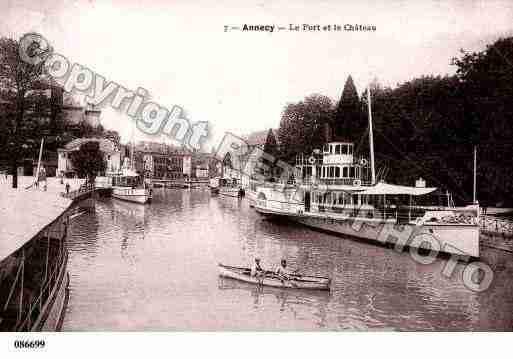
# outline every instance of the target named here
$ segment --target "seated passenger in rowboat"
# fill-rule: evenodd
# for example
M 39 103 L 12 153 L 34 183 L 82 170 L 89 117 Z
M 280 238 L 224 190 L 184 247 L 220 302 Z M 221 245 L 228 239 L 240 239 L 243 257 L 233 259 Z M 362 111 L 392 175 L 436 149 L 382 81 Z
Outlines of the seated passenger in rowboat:
M 275 274 L 283 280 L 288 280 L 292 274 L 287 268 L 287 263 L 285 259 L 282 259 L 280 265 L 276 268 L 275 273 Z

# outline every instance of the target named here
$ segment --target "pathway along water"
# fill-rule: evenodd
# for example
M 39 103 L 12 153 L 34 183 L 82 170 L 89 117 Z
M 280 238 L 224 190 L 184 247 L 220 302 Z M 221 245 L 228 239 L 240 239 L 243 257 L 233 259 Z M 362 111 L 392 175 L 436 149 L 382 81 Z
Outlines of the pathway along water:
M 71 294 L 63 327 L 64 331 L 85 330 L 410 330 L 511 330 L 513 326 L 513 254 L 484 247 L 482 260 L 490 264 L 495 274 L 493 283 L 487 291 L 480 293 L 473 292 L 466 288 L 461 279 L 463 266 L 458 266 L 451 279 L 440 274 L 447 260 L 441 258 L 429 266 L 414 262 L 408 253 L 397 253 L 391 249 L 316 232 L 302 226 L 265 220 L 249 207 L 247 201 L 229 197 L 212 197 L 207 190 L 183 190 L 155 189 L 152 205 L 138 205 L 111 199 L 98 201 L 94 212 L 78 217 L 73 224 L 68 242 L 70 283 Z M 331 293 L 261 288 L 218 277 L 217 263 L 248 264 L 256 256 L 263 259 L 263 266 L 274 267 L 282 257 L 287 258 L 292 269 L 300 268 L 304 273 L 330 276 L 334 279 Z

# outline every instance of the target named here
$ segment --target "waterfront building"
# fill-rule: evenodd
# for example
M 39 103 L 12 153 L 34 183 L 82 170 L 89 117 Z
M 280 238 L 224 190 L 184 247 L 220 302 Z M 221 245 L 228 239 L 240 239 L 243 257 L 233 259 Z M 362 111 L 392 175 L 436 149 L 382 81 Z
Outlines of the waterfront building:
M 100 124 L 100 120 L 101 110 L 89 103 L 83 104 L 75 98 L 70 95 L 61 95 L 61 102 L 63 118 L 64 118 L 71 132 L 75 134 L 79 134 L 79 129 L 82 124 L 87 124 L 96 129 Z
M 188 151 L 165 144 L 145 141 L 146 142 L 139 142 L 135 147 L 135 167 L 137 171 L 143 173 L 146 178 L 165 179 L 181 179 L 190 178 L 192 174 L 192 154 Z
M 221 176 L 226 179 L 235 179 L 244 188 L 249 188 L 252 180 L 255 177 L 256 173 L 246 173 L 245 169 L 259 167 L 255 162 L 261 160 L 256 156 L 251 156 L 251 153 L 257 148 L 263 151 L 269 131 L 265 130 L 263 131 L 256 131 L 242 137 L 247 145 L 246 153 L 242 154 L 239 154 L 235 151 L 226 154 L 226 155 L 222 162 L 222 172 Z M 262 170 L 264 171 L 259 170 L 259 175 L 262 175 L 266 178 L 272 177 L 273 171 L 269 169 Z M 242 169 L 241 166 L 245 166 Z
M 195 177 L 198 178 L 208 178 L 209 176 L 209 170 L 208 163 L 203 163 L 205 164 L 201 164 L 195 167 Z
M 192 162 L 192 170 L 193 168 L 192 177 L 199 179 L 204 179 L 209 178 L 210 155 L 206 154 L 202 154 L 196 153 L 193 155 Z
M 192 157 L 190 153 L 182 152 L 173 153 L 170 157 L 170 178 L 175 179 L 186 178 L 190 178 L 192 174 Z

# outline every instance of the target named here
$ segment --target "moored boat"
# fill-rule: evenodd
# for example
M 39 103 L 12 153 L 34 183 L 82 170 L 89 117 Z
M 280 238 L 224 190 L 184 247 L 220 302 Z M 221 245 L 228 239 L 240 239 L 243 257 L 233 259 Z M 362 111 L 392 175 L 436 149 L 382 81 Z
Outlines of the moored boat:
M 417 180 L 414 187 L 385 183 L 383 172 L 379 181 L 375 172 L 372 132 L 372 120 L 369 94 L 369 126 L 370 162 L 361 153 L 357 154 L 355 143 L 347 139 L 337 139 L 325 144 L 322 149 L 316 149 L 310 154 L 297 154 L 293 184 L 266 183 L 257 186 L 255 210 L 265 216 L 287 219 L 316 229 L 382 243 L 393 242 L 397 248 L 426 248 L 436 252 L 441 252 L 470 257 L 479 257 L 479 207 L 475 200 L 471 206 L 455 207 L 447 194 L 447 202 L 426 203 L 425 198 L 438 192 L 436 187 L 426 187 L 426 182 L 422 179 Z
M 149 184 L 133 169 L 133 160 L 125 159 L 121 173 L 114 173 L 109 175 L 111 178 L 112 197 L 126 201 L 144 204 L 148 202 L 152 199 L 152 191 Z
M 331 279 L 326 277 L 299 275 L 290 275 L 290 280 L 284 280 L 271 271 L 265 271 L 265 277 L 261 278 L 254 277 L 250 275 L 252 269 L 248 268 L 224 265 L 219 262 L 218 267 L 220 276 L 234 279 L 253 284 L 267 286 L 282 288 L 299 289 L 326 290 L 330 290 Z
M 244 197 L 245 191 L 236 178 L 231 179 L 229 178 L 211 178 L 209 186 L 212 194 L 219 194 L 225 196 L 231 197 L 240 198 Z

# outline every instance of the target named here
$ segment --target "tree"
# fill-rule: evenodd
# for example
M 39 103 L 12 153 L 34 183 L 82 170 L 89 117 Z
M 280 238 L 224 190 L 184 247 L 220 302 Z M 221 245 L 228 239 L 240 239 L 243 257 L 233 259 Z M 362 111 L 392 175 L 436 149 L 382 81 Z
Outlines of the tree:
M 513 37 L 500 39 L 481 52 L 473 53 L 467 53 L 462 50 L 463 57 L 453 59 L 453 63 L 458 67 L 457 76 L 461 81 L 466 100 L 465 105 L 467 116 L 473 120 L 473 127 L 482 129 L 480 138 L 472 137 L 473 142 L 484 141 L 509 141 L 513 135 L 513 127 L 510 122 L 513 117 L 513 85 L 513 68 L 511 60 L 513 56 Z
M 317 94 L 312 94 L 299 103 L 291 103 L 287 104 L 283 111 L 278 132 L 278 137 L 280 145 L 279 158 L 289 163 L 294 160 L 296 154 L 300 152 L 310 153 L 314 148 L 320 148 L 326 140 L 324 133 L 325 125 L 332 122 L 333 114 L 333 102 L 329 97 Z
M 480 52 L 468 53 L 462 50 L 462 57 L 453 59 L 453 64 L 457 66 L 457 76 L 461 83 L 461 89 L 464 100 L 463 104 L 467 121 L 467 136 L 470 142 L 478 145 L 478 178 L 480 194 L 479 199 L 488 202 L 501 202 L 505 199 L 511 206 L 513 187 L 513 144 L 511 140 L 513 136 L 513 69 L 511 59 L 513 59 L 513 37 L 498 40 Z
M 6 100 L 14 104 L 14 113 L 9 122 L 9 134 L 12 142 L 11 169 L 13 176 L 12 188 L 17 188 L 17 168 L 19 159 L 20 139 L 19 133 L 20 127 L 24 118 L 27 102 L 27 96 L 30 90 L 34 88 L 45 79 L 43 71 L 43 61 L 35 65 L 22 60 L 19 51 L 19 42 L 13 39 L 2 37 L 0 40 L 0 88 L 5 90 L 4 95 Z
M 88 141 L 80 146 L 79 150 L 71 153 L 71 161 L 79 177 L 86 178 L 88 183 L 94 183 L 94 180 L 98 173 L 105 171 L 106 163 L 103 157 L 103 153 L 100 149 L 99 141 Z
M 104 135 L 104 131 L 103 126 L 100 125 L 95 127 L 88 122 L 84 120 L 84 121 L 80 122 L 78 126 L 78 129 L 77 134 L 79 138 L 96 138 L 101 137 Z
M 273 156 L 274 157 L 276 157 L 278 152 L 278 147 L 276 139 L 272 130 L 273 129 L 269 129 L 264 147 L 264 152 Z
M 351 75 L 349 75 L 347 79 L 340 99 L 337 106 L 333 126 L 335 136 L 343 140 L 359 141 L 366 128 L 366 124 L 363 117 L 362 108 L 358 94 Z

